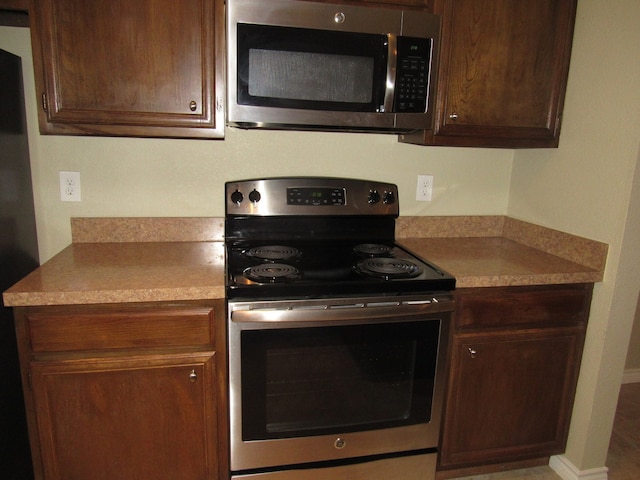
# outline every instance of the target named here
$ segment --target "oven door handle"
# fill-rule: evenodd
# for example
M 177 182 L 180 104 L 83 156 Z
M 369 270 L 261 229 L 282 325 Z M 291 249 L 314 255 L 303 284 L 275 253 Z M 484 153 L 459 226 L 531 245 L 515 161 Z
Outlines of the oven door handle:
M 396 304 L 392 306 L 373 306 L 366 304 L 354 304 L 334 306 L 314 307 L 305 307 L 286 309 L 260 309 L 236 310 L 231 312 L 231 321 L 239 323 L 326 323 L 350 321 L 356 323 L 361 322 L 402 322 L 423 319 L 425 315 L 442 312 L 449 312 L 453 310 L 453 302 L 408 302 Z

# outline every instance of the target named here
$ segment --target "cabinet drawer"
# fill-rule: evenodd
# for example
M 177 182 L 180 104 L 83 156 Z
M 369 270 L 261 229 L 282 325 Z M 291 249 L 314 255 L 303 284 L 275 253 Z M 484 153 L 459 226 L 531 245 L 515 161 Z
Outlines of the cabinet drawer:
M 98 312 L 81 310 L 62 312 L 48 311 L 32 312 L 27 315 L 27 320 L 32 352 L 48 352 L 155 347 L 199 346 L 213 345 L 214 335 L 213 309 L 208 307 L 196 308 L 161 308 L 150 310 L 124 309 L 110 310 L 103 307 L 103 311 Z
M 456 292 L 456 328 L 498 328 L 508 326 L 556 326 L 581 324 L 587 321 L 591 299 L 592 285 L 576 285 L 521 287 L 505 287 L 470 289 L 461 289 Z

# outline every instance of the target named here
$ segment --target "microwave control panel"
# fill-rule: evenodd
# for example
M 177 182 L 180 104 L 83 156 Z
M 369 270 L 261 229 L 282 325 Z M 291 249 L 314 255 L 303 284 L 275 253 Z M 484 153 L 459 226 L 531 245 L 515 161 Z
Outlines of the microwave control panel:
M 429 87 L 429 76 L 431 60 L 432 40 L 425 38 L 398 37 L 398 46 L 396 85 L 394 104 L 394 111 L 406 113 L 426 113 Z

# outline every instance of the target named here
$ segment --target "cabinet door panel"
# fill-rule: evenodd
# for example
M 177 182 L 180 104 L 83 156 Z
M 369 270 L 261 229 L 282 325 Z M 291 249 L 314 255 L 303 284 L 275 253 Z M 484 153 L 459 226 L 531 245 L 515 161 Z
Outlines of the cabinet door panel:
M 58 76 L 54 80 L 58 102 L 53 106 L 52 116 L 59 115 L 63 117 L 75 111 L 90 111 L 105 110 L 114 114 L 125 111 L 129 114 L 162 111 L 170 114 L 189 113 L 189 102 L 197 101 L 196 111 L 202 112 L 202 90 L 203 72 L 201 68 L 203 47 L 201 33 L 197 28 L 185 30 L 190 20 L 201 16 L 200 2 L 180 1 L 173 11 L 175 18 L 163 18 L 174 0 L 113 0 L 109 2 L 64 1 L 52 3 L 51 10 L 54 26 L 59 27 L 52 34 L 54 53 L 53 60 Z M 174 84 L 176 72 L 191 72 L 180 79 L 180 84 Z M 141 82 L 146 88 L 140 88 Z
M 45 478 L 52 480 L 138 480 L 142 479 L 167 480 L 216 479 L 217 473 L 215 391 L 215 357 L 213 352 L 152 357 L 112 358 L 32 362 L 31 369 Z
M 507 0 L 487 2 L 474 0 L 455 0 L 449 26 L 451 30 L 450 59 L 445 112 L 458 114 L 454 122 L 446 114 L 443 118 L 443 130 L 450 124 L 457 127 L 489 125 L 549 129 L 548 109 L 553 91 L 549 74 L 554 66 L 553 50 L 556 39 L 554 25 L 557 20 L 560 2 L 553 0 L 536 0 L 536 5 L 522 0 Z
M 581 329 L 567 329 L 527 330 L 516 333 L 459 335 L 454 338 L 450 389 L 448 393 L 440 462 L 442 467 L 454 467 L 545 456 L 563 451 L 574 392 L 582 336 Z
M 222 58 L 215 60 L 216 42 L 225 37 L 220 33 L 214 36 L 214 29 L 222 29 L 221 9 L 216 12 L 214 0 L 138 0 L 134 2 L 123 0 L 34 0 L 34 66 L 43 72 L 35 77 L 44 81 L 42 89 L 44 112 L 41 116 L 41 129 L 46 133 L 88 133 L 153 135 L 154 130 L 142 128 L 154 127 L 162 134 L 170 136 L 164 128 L 174 128 L 173 136 L 212 136 L 211 130 L 222 117 L 215 112 L 215 84 L 222 81 Z
M 411 143 L 463 146 L 518 147 L 557 147 L 559 138 L 562 112 L 567 80 L 577 0 L 436 0 L 434 11 L 443 15 L 443 24 L 434 131 L 404 135 L 400 140 Z

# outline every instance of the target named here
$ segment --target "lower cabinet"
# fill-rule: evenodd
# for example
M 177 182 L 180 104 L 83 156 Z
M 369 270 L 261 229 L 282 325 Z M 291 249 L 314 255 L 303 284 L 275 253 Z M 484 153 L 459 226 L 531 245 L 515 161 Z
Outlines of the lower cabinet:
M 37 309 L 19 309 L 16 315 L 23 373 L 27 378 L 26 397 L 36 478 L 50 480 L 138 480 L 142 479 L 191 480 L 224 480 L 227 476 L 226 410 L 224 324 L 216 321 L 224 319 L 223 310 L 200 305 L 169 305 L 147 304 L 143 306 L 65 307 L 49 307 Z
M 464 469 L 486 466 L 488 472 L 496 465 L 543 458 L 564 452 L 579 369 L 592 289 L 592 285 L 565 285 L 567 286 L 463 289 L 456 292 L 457 299 L 453 340 L 439 461 L 439 478 L 446 478 L 468 473 Z

